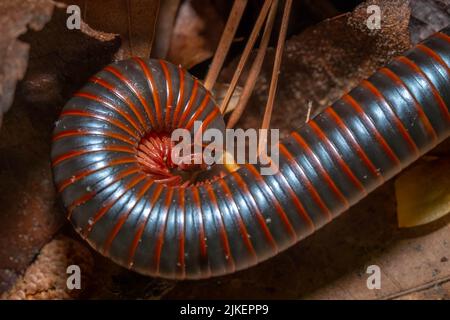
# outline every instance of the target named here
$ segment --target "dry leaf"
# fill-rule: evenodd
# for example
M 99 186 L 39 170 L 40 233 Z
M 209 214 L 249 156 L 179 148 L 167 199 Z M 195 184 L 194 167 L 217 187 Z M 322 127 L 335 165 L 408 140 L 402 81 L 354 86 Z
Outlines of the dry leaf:
M 172 37 L 169 51 L 166 59 L 172 63 L 179 64 L 188 69 L 212 57 L 220 39 L 224 26 L 223 17 L 217 11 L 210 1 L 188 0 L 182 3 L 179 9 Z
M 423 162 L 406 171 L 397 178 L 395 185 L 397 201 L 397 207 L 398 225 L 402 228 L 418 226 L 434 221 L 444 216 L 450 212 L 450 157 L 435 160 Z
M 212 91 L 213 95 L 218 106 L 222 106 L 221 105 L 229 87 L 229 84 L 221 83 L 216 83 L 213 88 Z M 237 105 L 237 104 L 242 93 L 242 87 L 238 86 L 237 85 L 230 100 L 224 113 L 226 113 L 225 114 L 234 110 Z
M 111 33 L 120 34 L 122 41 L 121 49 L 117 55 L 117 59 L 125 59 L 131 56 L 149 57 L 156 23 L 159 4 L 159 0 L 62 0 L 68 4 L 74 4 L 80 7 L 83 20 L 92 28 L 101 31 Z

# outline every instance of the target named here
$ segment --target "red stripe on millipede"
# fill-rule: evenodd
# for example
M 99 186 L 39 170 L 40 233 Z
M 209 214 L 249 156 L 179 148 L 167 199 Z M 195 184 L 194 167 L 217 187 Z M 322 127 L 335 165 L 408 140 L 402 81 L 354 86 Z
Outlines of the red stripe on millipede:
M 247 229 L 237 206 L 230 190 L 227 184 L 224 179 L 219 179 L 218 182 L 224 192 L 225 196 L 229 201 L 229 204 L 233 207 L 234 215 L 236 218 L 240 234 L 247 250 L 256 262 L 257 259 L 255 251 L 252 243 L 248 235 Z
M 437 103 L 444 117 L 447 121 L 450 121 L 450 118 L 449 111 L 445 103 L 440 95 L 438 91 L 426 74 L 412 61 L 409 59 L 403 56 L 396 58 L 396 60 L 399 61 L 410 68 L 412 70 L 421 75 L 429 85 Z
M 94 76 L 89 79 L 89 83 L 90 82 L 94 84 L 98 84 L 111 92 L 128 106 L 133 112 L 139 120 L 143 129 L 146 127 L 145 121 L 142 114 L 130 99 L 129 99 L 125 96 L 119 91 L 111 84 L 103 79 Z
M 217 217 L 218 215 L 220 219 L 215 219 L 219 225 L 219 232 L 222 246 L 225 256 L 226 261 L 231 270 L 235 272 L 235 264 L 233 255 L 232 255 L 230 246 L 226 229 L 225 228 L 223 217 L 222 213 L 218 205 L 216 196 L 213 189 L 212 190 L 211 184 L 206 184 L 205 187 L 209 197 L 211 201 L 212 206 L 214 207 L 213 211 Z
M 171 109 L 172 109 L 173 91 L 171 77 L 170 72 L 165 61 L 161 60 L 159 60 L 161 66 L 166 79 L 166 90 L 167 94 L 166 99 L 165 122 L 165 127 L 167 130 L 170 126 L 170 122 L 169 124 Z
M 378 89 L 370 82 L 366 80 L 362 80 L 361 86 L 365 88 L 371 92 L 379 101 L 386 112 L 389 113 L 389 119 L 392 120 L 410 149 L 417 155 L 420 152 L 415 142 L 407 130 L 391 105 L 387 101 Z M 379 69 L 381 73 L 385 73 L 383 69 Z
M 378 142 L 387 156 L 398 166 L 400 166 L 401 162 L 391 148 L 387 143 L 384 138 L 377 129 L 375 125 L 366 113 L 355 99 L 349 95 L 345 95 L 342 100 L 348 103 L 359 115 L 366 128 L 367 128 L 371 131 L 375 138 Z
M 436 37 L 441 39 L 449 43 L 450 43 L 450 36 L 449 36 L 446 34 L 442 32 L 438 32 L 434 34 L 433 37 Z
M 104 70 L 109 72 L 116 76 L 119 79 L 129 88 L 138 99 L 142 106 L 143 106 L 152 125 L 152 127 L 156 127 L 156 125 L 155 120 L 148 104 L 144 97 L 139 93 L 129 79 L 124 76 L 118 69 L 110 65 L 111 66 L 107 66 Z
M 93 173 L 97 172 L 106 168 L 121 164 L 131 163 L 136 162 L 136 158 L 134 157 L 125 157 L 117 159 L 113 161 L 108 162 L 105 166 L 91 170 L 85 170 L 77 173 L 73 175 L 69 178 L 58 184 L 57 188 L 58 192 L 61 192 L 70 185 L 87 176 Z
M 252 164 L 245 164 L 246 168 L 252 173 L 263 190 L 267 190 L 262 192 L 266 195 L 268 192 L 268 202 L 271 202 L 286 229 L 286 230 L 293 240 L 297 238 L 297 236 L 294 229 L 285 212 L 274 194 L 272 190 L 267 184 L 257 170 Z
M 185 81 L 184 76 L 184 72 L 182 68 L 179 68 L 178 71 L 180 84 L 179 85 L 179 91 L 177 101 L 177 105 L 175 109 L 171 127 L 173 128 L 174 125 L 178 123 L 179 117 L 179 113 L 181 109 L 184 97 L 184 87 Z
M 157 232 L 155 247 L 155 251 L 153 255 L 153 262 L 156 275 L 159 274 L 162 248 L 164 243 L 164 238 L 167 225 L 168 211 L 169 211 L 174 189 L 170 187 L 166 188 L 167 192 L 162 211 L 164 212 L 164 222 L 161 228 Z M 161 209 L 160 212 L 161 215 Z
M 92 223 L 88 224 L 87 228 L 83 233 L 86 238 L 90 233 L 96 224 L 122 197 L 135 186 L 147 177 L 143 174 L 139 174 L 138 176 L 134 177 L 131 181 L 126 184 L 125 188 L 121 194 L 108 204 L 107 205 L 102 207 L 95 215 L 92 219 Z
M 79 129 L 77 130 L 65 130 L 53 135 L 52 140 L 54 142 L 66 137 L 81 136 L 98 135 L 102 136 L 111 137 L 122 141 L 131 145 L 135 145 L 135 142 L 130 139 L 126 136 L 110 131 L 98 130 L 87 130 Z
M 121 122 L 114 119 L 111 119 L 105 116 L 95 114 L 90 112 L 79 110 L 64 110 L 63 112 L 62 110 L 60 117 L 71 116 L 75 116 L 93 118 L 107 122 L 121 129 L 129 134 L 137 140 L 139 140 L 139 139 L 138 135 L 127 127 Z
M 307 213 L 303 205 L 285 177 L 281 174 L 280 170 L 278 170 L 276 174 L 277 174 L 278 178 L 282 180 L 283 181 L 283 185 L 286 189 L 294 204 L 300 217 L 307 223 L 312 232 L 313 231 L 315 230 L 315 226 L 312 220 Z
M 247 185 L 240 175 L 236 172 L 231 172 L 231 175 L 234 179 L 245 196 L 244 195 L 245 202 L 249 201 L 251 205 L 246 204 L 253 208 L 252 209 L 255 215 L 260 227 L 261 228 L 266 239 L 268 243 L 273 247 L 274 251 L 278 251 L 277 245 L 270 230 L 267 226 L 267 224 L 256 202 L 252 196 L 249 189 Z
M 437 135 L 426 114 L 424 113 L 423 108 L 419 103 L 411 92 L 401 79 L 401 78 L 396 75 L 395 73 L 390 70 L 386 68 L 383 68 L 379 71 L 384 74 L 397 84 L 399 86 L 403 87 L 408 93 L 412 98 L 414 101 L 415 108 L 419 116 L 419 118 L 426 129 L 429 135 L 435 140 L 437 139 Z M 416 148 L 418 153 L 417 145 L 416 147 L 414 143 L 414 145 Z
M 296 162 L 294 158 L 287 148 L 283 144 L 279 144 L 279 149 L 282 155 L 287 159 L 289 163 L 295 167 L 297 172 L 300 174 L 303 184 L 306 188 L 310 194 L 313 200 L 316 204 L 321 210 L 327 218 L 329 220 L 331 220 L 332 216 L 330 211 L 320 196 L 318 192 L 305 173 L 300 165 Z
M 139 126 L 131 116 L 116 106 L 105 100 L 95 95 L 85 92 L 75 92 L 74 96 L 83 98 L 100 103 L 109 109 L 114 111 L 116 112 L 128 121 L 136 130 L 142 134 L 143 134 L 143 132 Z
M 191 189 L 193 194 L 194 205 L 196 206 L 197 211 L 198 215 L 197 215 L 200 221 L 199 224 L 199 241 L 201 258 L 205 261 L 207 260 L 208 256 L 207 250 L 206 237 L 204 227 L 203 217 L 203 213 L 201 205 L 200 197 L 198 188 L 194 185 Z M 211 272 L 209 265 L 208 266 L 208 276 L 209 274 L 210 276 Z
M 103 252 L 104 254 L 108 252 L 114 240 L 131 213 L 135 208 L 142 198 L 145 193 L 153 183 L 152 179 L 147 179 L 147 181 L 142 187 L 139 191 L 136 196 L 137 198 L 135 202 L 132 207 L 125 212 L 120 214 L 121 216 L 118 220 L 113 229 L 108 236 L 107 239 L 104 244 Z
M 196 133 L 194 139 L 194 141 L 202 141 L 202 139 L 201 135 L 203 132 L 216 117 L 220 114 L 220 111 L 216 106 L 213 111 L 202 121 L 200 128 Z M 188 129 L 190 128 L 185 128 Z
M 445 61 L 441 58 L 441 56 L 432 49 L 424 44 L 419 44 L 415 47 L 420 50 L 424 53 L 432 58 L 436 62 L 440 65 L 443 66 L 447 73 L 450 73 L 450 71 L 449 67 Z
M 154 102 L 157 119 L 157 122 L 159 126 L 159 128 L 163 127 L 162 112 L 159 94 L 158 89 L 156 85 L 152 74 L 148 67 L 148 65 L 140 58 L 134 57 L 133 59 L 138 62 L 145 75 L 151 92 L 153 97 L 153 102 Z
M 185 128 L 189 130 L 191 128 L 195 121 L 201 114 L 206 108 L 210 100 L 210 98 L 209 94 L 206 94 L 203 99 L 199 107 L 195 112 L 186 125 Z
M 178 216 L 182 216 L 182 221 L 183 221 L 182 225 L 179 223 L 177 223 L 178 229 L 179 241 L 178 260 L 177 267 L 180 269 L 181 279 L 185 278 L 185 225 L 186 227 L 185 218 L 185 189 L 183 188 L 178 188 L 179 194 L 179 200 L 178 204 L 182 212 L 178 212 Z
M 194 83 L 192 91 L 190 95 L 190 97 L 182 113 L 181 117 L 176 126 L 177 128 L 181 127 L 182 122 L 183 123 L 190 112 L 197 97 L 199 84 L 197 80 L 194 79 Z
M 382 181 L 385 179 L 379 173 L 379 172 L 360 146 L 356 139 L 353 135 L 351 131 L 345 124 L 336 112 L 330 106 L 323 111 L 327 114 L 333 119 L 340 129 L 344 131 L 345 135 L 349 141 L 352 146 L 355 150 L 360 158 L 365 164 L 370 171 L 373 176 Z
M 347 209 L 350 206 L 346 198 L 338 188 L 331 177 L 322 165 L 319 158 L 316 155 L 305 140 L 297 133 L 293 132 L 291 135 L 297 142 L 307 153 L 309 155 L 308 160 L 312 159 L 318 168 L 320 173 L 325 180 L 325 181 L 333 192 L 339 199 L 344 205 Z
M 151 199 L 150 200 L 150 206 L 149 211 L 144 221 L 139 223 L 138 227 L 131 245 L 129 249 L 129 254 L 127 262 L 128 267 L 131 268 L 134 262 L 134 257 L 138 246 L 141 240 L 142 235 L 143 233 L 154 208 L 154 206 L 160 195 L 163 189 L 163 185 L 158 183 Z
M 94 150 L 80 150 L 68 152 L 64 154 L 57 157 L 56 158 L 56 159 L 52 161 L 52 167 L 56 166 L 62 162 L 78 156 L 90 153 L 101 152 L 105 151 L 122 152 L 130 153 L 134 154 L 134 150 L 133 149 L 128 147 L 114 146 L 104 146 L 100 149 Z
M 350 180 L 358 189 L 366 195 L 367 191 L 359 180 L 350 168 L 339 154 L 339 153 L 334 145 L 328 138 L 315 121 L 316 120 L 312 119 L 306 124 L 309 125 L 320 140 L 325 143 L 325 147 L 329 153 L 331 153 L 336 160 L 339 164 L 339 165 Z
M 101 189 L 97 191 L 92 191 L 87 193 L 71 203 L 68 207 L 67 212 L 68 210 L 68 219 L 70 219 L 74 209 L 78 206 L 88 201 L 94 197 L 94 196 L 107 188 L 118 181 L 132 174 L 136 173 L 140 171 L 140 168 L 136 167 L 134 168 L 129 168 L 125 170 L 122 171 L 116 175 L 114 175 L 114 179 Z

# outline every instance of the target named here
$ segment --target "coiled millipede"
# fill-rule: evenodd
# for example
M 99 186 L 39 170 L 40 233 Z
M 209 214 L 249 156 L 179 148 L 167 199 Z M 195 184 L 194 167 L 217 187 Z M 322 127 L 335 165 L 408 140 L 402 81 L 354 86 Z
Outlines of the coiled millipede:
M 136 58 L 111 64 L 101 71 L 65 105 L 55 128 L 51 155 L 55 182 L 70 220 L 78 232 L 97 250 L 117 263 L 143 274 L 168 278 L 195 279 L 221 275 L 250 267 L 286 249 L 330 221 L 447 137 L 450 131 L 450 27 L 432 36 L 380 70 L 315 117 L 279 145 L 280 156 L 278 174 L 261 176 L 257 165 L 245 164 L 238 170 L 204 183 L 184 185 L 171 169 L 169 133 L 175 128 L 191 128 L 194 120 L 202 120 L 204 128 L 225 128 L 221 115 L 211 96 L 200 83 L 181 68 L 166 62 Z

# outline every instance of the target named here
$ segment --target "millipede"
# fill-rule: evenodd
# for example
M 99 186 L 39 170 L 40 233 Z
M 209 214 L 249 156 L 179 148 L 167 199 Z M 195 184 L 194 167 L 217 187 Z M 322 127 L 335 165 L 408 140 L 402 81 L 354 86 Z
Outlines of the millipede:
M 203 129 L 212 128 L 225 131 L 224 120 L 212 96 L 199 81 L 180 67 L 162 60 L 136 58 L 112 63 L 94 76 L 65 105 L 55 126 L 51 154 L 54 181 L 70 220 L 77 232 L 96 250 L 120 265 L 145 275 L 177 279 L 197 279 L 223 275 L 253 266 L 288 248 L 326 224 L 450 135 L 450 27 L 435 34 L 391 62 L 309 121 L 279 144 L 278 171 L 272 175 L 260 175 L 259 164 L 247 164 L 201 183 L 186 183 L 179 173 L 191 169 L 179 167 L 171 160 L 171 132 L 178 127 L 192 130 L 194 121 L 201 121 Z

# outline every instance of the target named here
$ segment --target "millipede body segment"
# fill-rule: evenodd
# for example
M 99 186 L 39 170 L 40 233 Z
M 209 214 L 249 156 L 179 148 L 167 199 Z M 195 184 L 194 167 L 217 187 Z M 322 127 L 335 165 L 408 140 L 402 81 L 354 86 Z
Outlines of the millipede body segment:
M 177 128 L 193 129 L 194 120 L 202 121 L 203 129 L 212 128 L 224 131 L 224 121 L 213 99 L 200 83 L 181 68 L 167 62 L 136 58 L 111 64 L 96 75 L 66 104 L 56 125 L 53 138 L 52 161 L 55 183 L 73 226 L 95 249 L 119 264 L 143 274 L 168 278 L 195 279 L 222 275 L 252 266 L 286 249 L 330 221 L 447 137 L 450 131 L 450 28 L 436 34 L 381 69 L 307 123 L 279 145 L 279 172 L 273 175 L 262 176 L 257 165 L 246 164 L 236 171 L 206 183 L 186 185 L 173 173 L 176 166 L 170 159 L 170 133 Z

